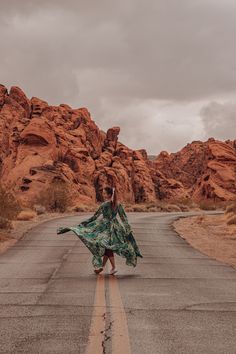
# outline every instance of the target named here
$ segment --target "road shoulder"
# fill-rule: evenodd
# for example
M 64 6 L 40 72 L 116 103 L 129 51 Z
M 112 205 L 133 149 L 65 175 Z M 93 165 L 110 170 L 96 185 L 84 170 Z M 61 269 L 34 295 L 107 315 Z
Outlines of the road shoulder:
M 210 257 L 229 265 L 236 267 L 236 227 L 231 225 L 226 225 L 225 215 L 206 215 L 193 216 L 179 219 L 173 222 L 173 226 L 176 232 L 191 245 L 191 246 Z

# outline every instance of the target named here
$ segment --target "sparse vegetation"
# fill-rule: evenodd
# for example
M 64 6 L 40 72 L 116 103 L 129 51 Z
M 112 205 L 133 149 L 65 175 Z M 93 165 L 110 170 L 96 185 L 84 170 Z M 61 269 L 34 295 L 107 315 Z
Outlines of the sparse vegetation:
M 227 224 L 230 225 L 236 225 L 236 214 L 232 216 L 227 220 Z
M 6 219 L 11 220 L 15 219 L 15 218 L 20 211 L 21 209 L 20 205 L 14 195 L 14 194 L 9 191 L 0 184 L 0 213 L 1 217 Z
M 81 204 L 77 206 L 74 206 L 72 210 L 76 212 L 91 212 L 96 210 L 94 209 L 98 209 L 96 207 L 82 204 Z
M 8 219 L 0 216 L 0 229 L 4 229 L 9 230 L 12 228 L 12 222 Z
M 217 208 L 215 202 L 211 200 L 202 200 L 201 202 L 200 200 L 199 207 L 202 210 L 216 210 Z
M 17 216 L 17 220 L 22 221 L 27 221 L 33 219 L 37 216 L 37 213 L 35 211 L 31 210 L 22 210 Z
M 227 225 L 236 225 L 236 202 L 234 202 L 230 204 L 225 208 L 225 217 Z
M 46 208 L 45 207 L 41 205 L 36 204 L 34 205 L 33 206 L 33 210 L 36 210 L 34 211 L 38 214 L 36 215 L 41 215 L 45 213 L 46 212 Z
M 236 214 L 236 202 L 232 204 L 231 204 L 226 207 L 225 212 L 226 214 L 231 213 L 232 213 Z
M 63 181 L 55 181 L 43 192 L 40 195 L 35 202 L 40 205 L 46 208 L 46 210 L 53 212 L 62 212 L 62 213 L 66 211 L 70 204 L 71 200 L 68 188 L 65 182 Z

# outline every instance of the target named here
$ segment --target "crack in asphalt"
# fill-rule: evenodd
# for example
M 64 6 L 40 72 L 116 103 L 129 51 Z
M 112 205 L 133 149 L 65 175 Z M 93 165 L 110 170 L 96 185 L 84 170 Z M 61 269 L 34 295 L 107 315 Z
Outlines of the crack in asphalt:
M 107 342 L 111 340 L 112 336 L 111 332 L 112 330 L 112 326 L 114 321 L 112 321 L 110 320 L 105 328 L 105 330 L 100 333 L 103 333 L 104 334 L 104 338 L 102 342 L 103 354 L 106 354 L 106 346 Z M 106 321 L 106 313 L 105 312 L 103 316 L 105 323 Z

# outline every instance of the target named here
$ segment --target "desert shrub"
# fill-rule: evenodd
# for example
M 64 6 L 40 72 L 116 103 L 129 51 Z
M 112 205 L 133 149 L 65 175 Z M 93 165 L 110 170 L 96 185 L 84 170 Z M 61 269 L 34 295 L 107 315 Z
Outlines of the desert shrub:
M 167 211 L 169 211 L 176 212 L 174 211 L 178 212 L 182 210 L 181 209 L 178 205 L 170 204 L 171 205 L 167 205 Z
M 231 213 L 232 213 L 236 214 L 236 203 L 234 203 L 229 205 L 228 205 L 225 210 L 225 212 L 226 214 Z
M 8 219 L 1 216 L 0 217 L 0 229 L 6 229 L 8 230 L 12 228 L 12 222 Z
M 154 208 L 157 206 L 157 202 L 151 202 L 152 203 L 148 203 L 146 206 L 147 209 L 153 208 L 154 206 Z
M 226 219 L 227 220 L 236 215 L 234 214 L 236 213 L 230 212 L 229 213 L 225 213 L 224 215 Z
M 180 209 L 180 210 L 184 212 L 188 212 L 190 210 L 190 206 L 184 204 L 180 204 L 178 205 Z
M 34 206 L 33 204 L 33 209 L 37 214 L 38 215 L 44 214 L 46 212 L 46 208 L 45 207 L 41 205 L 35 204 Z
M 205 215 L 203 214 L 199 215 L 196 217 L 196 222 L 197 224 L 201 224 L 205 219 Z
M 80 205 L 73 207 L 73 211 L 78 212 L 86 212 L 91 211 L 91 208 L 87 205 L 80 204 Z
M 200 200 L 199 207 L 202 210 L 216 210 L 216 206 L 215 202 L 214 202 L 210 200 L 202 200 L 201 202 Z
M 191 198 L 186 197 L 182 196 L 184 197 L 179 197 L 173 198 L 169 200 L 169 203 L 177 205 L 183 205 L 187 206 L 192 207 L 196 204 L 194 202 Z
M 231 216 L 227 221 L 227 224 L 230 225 L 236 225 L 236 215 Z
M 144 205 L 134 205 L 133 207 L 133 211 L 136 212 L 145 212 L 146 210 L 146 206 Z
M 69 191 L 67 186 L 65 182 L 61 181 L 56 181 L 52 183 L 51 183 L 49 187 L 39 195 L 35 202 L 45 207 L 47 211 L 58 212 L 65 212 L 69 206 L 71 201 Z
M 126 208 L 125 206 L 125 211 L 128 212 L 133 212 L 133 207 L 131 206 L 127 206 Z
M 161 211 L 161 208 L 157 206 L 152 206 L 154 207 L 149 207 L 148 210 L 148 212 L 157 212 Z
M 0 213 L 1 217 L 11 220 L 15 218 L 21 209 L 19 202 L 18 202 L 13 193 L 9 191 L 0 185 Z
M 22 210 L 17 216 L 17 220 L 21 221 L 25 221 L 30 220 L 36 217 L 37 215 L 37 213 L 35 211 L 31 210 Z

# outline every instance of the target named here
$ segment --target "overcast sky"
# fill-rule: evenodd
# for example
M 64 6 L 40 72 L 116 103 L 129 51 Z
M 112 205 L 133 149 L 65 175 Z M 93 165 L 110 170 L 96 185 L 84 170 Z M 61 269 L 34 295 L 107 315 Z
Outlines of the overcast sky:
M 104 130 L 117 125 L 121 126 L 120 141 L 132 148 L 145 148 L 149 154 L 156 154 L 163 150 L 174 152 L 193 140 L 204 140 L 212 136 L 219 139 L 236 139 L 236 0 L 230 0 L 82 0 L 0 0 L 0 82 L 8 87 L 18 85 L 25 91 L 28 97 L 37 96 L 53 104 L 68 103 L 74 108 L 87 107 L 96 123 Z

